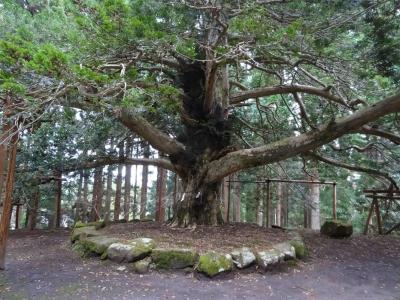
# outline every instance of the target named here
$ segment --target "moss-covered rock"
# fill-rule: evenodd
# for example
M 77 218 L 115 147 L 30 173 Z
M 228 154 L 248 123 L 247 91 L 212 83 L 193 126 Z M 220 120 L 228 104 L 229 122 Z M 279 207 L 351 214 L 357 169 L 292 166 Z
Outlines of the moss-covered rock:
M 219 274 L 231 271 L 233 268 L 233 262 L 232 258 L 230 254 L 223 254 L 217 253 L 213 251 L 210 251 L 205 254 L 200 255 L 199 262 L 196 270 L 210 277 L 213 277 Z
M 151 261 L 151 259 L 152 258 L 148 257 L 147 258 L 137 261 L 132 264 L 132 270 L 137 273 L 142 274 L 146 273 L 148 272 Z
M 349 237 L 352 235 L 353 231 L 353 227 L 351 224 L 336 220 L 327 220 L 322 226 L 320 231 L 321 233 L 330 237 L 337 238 L 344 238 Z
M 307 256 L 307 249 L 305 245 L 304 240 L 302 236 L 297 230 L 292 230 L 294 231 L 289 232 L 290 239 L 290 243 L 295 249 L 296 258 L 299 259 L 301 259 Z
M 97 232 L 94 226 L 86 226 L 88 227 L 84 227 L 74 228 L 74 229 L 71 234 L 71 242 L 74 243 L 74 242 L 79 240 L 82 239 L 95 236 L 99 236 L 100 234 L 101 233 Z
M 295 247 L 291 245 L 292 244 L 288 242 L 284 242 L 282 243 L 276 244 L 272 247 L 275 249 L 281 254 L 281 257 L 283 254 L 283 259 L 286 260 L 292 260 L 296 258 L 296 254 Z
M 79 256 L 83 258 L 87 257 L 89 253 L 88 253 L 87 249 L 80 243 L 78 242 L 73 244 L 72 248 Z
M 265 270 L 270 266 L 279 263 L 279 262 L 284 260 L 285 254 L 276 249 L 272 248 L 266 250 L 257 252 L 256 254 L 256 258 L 258 266 L 262 269 Z
M 155 247 L 155 243 L 152 239 L 146 238 L 140 238 L 122 243 L 115 243 L 110 245 L 107 250 L 107 255 L 110 260 L 118 262 L 131 262 L 135 261 L 140 260 L 148 256 Z
M 296 258 L 301 259 L 305 257 L 306 255 L 306 249 L 303 241 L 295 239 L 295 240 L 290 241 L 290 244 L 294 247 L 295 251 Z
M 75 223 L 74 228 L 79 228 L 91 226 L 94 226 L 96 230 L 103 228 L 106 226 L 106 222 L 104 221 L 98 221 L 85 223 L 81 221 L 79 221 Z
M 248 248 L 240 248 L 242 249 L 237 249 L 231 252 L 231 254 L 234 264 L 240 269 L 245 268 L 253 264 L 256 260 L 256 258 L 253 252 Z
M 164 269 L 182 269 L 186 267 L 191 267 L 195 265 L 198 255 L 195 251 L 188 249 L 167 249 L 160 248 L 156 249 L 153 249 L 151 256 L 153 261 L 157 268 Z
M 119 240 L 115 238 L 103 236 L 93 236 L 95 237 L 90 237 L 83 239 L 82 239 L 78 242 L 83 245 L 87 250 L 88 251 L 96 254 L 101 255 L 106 252 L 107 248 L 112 244 L 118 242 Z

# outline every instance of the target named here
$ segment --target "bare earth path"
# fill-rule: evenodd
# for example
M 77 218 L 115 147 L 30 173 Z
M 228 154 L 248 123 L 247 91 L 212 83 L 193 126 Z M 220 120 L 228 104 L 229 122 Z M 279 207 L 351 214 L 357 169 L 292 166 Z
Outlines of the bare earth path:
M 28 235 L 24 231 L 11 234 L 8 250 L 8 270 L 0 273 L 0 299 L 184 299 L 353 299 L 400 299 L 400 239 L 392 237 L 370 237 L 358 236 L 344 240 L 331 240 L 314 233 L 305 234 L 306 243 L 312 250 L 309 259 L 295 268 L 289 268 L 264 274 L 254 273 L 236 273 L 223 278 L 211 280 L 202 277 L 196 278 L 190 274 L 178 273 L 163 273 L 153 272 L 144 276 L 117 270 L 118 266 L 107 261 L 103 262 L 97 259 L 80 260 L 70 249 L 67 231 L 47 232 L 37 231 Z

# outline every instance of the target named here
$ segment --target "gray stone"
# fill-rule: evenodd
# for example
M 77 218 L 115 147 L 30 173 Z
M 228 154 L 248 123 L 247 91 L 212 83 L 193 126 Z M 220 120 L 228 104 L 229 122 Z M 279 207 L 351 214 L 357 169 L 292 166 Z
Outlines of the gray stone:
M 237 249 L 231 252 L 231 254 L 234 264 L 240 269 L 245 268 L 253 264 L 256 260 L 256 258 L 253 252 L 248 248 L 240 248 L 242 249 Z
M 107 255 L 110 260 L 115 261 L 120 263 L 123 262 L 131 262 L 143 259 L 151 253 L 151 251 L 155 248 L 155 244 L 153 240 L 148 238 L 139 238 L 134 240 L 123 243 L 115 243 L 110 245 L 107 250 Z
M 267 269 L 269 265 L 270 266 L 279 263 L 279 262 L 284 260 L 285 254 L 281 252 L 276 249 L 272 248 L 273 249 L 269 249 L 262 251 L 257 252 L 256 257 L 258 266 L 264 270 Z
M 293 246 L 288 242 L 285 242 L 274 245 L 273 248 L 276 249 L 279 253 L 283 254 L 283 259 L 286 260 L 296 259 L 296 254 L 295 247 Z
M 223 254 L 217 253 L 213 251 L 210 251 L 205 254 L 200 255 L 197 271 L 201 272 L 210 277 L 213 277 L 219 274 L 231 271 L 233 268 L 233 262 L 232 258 L 230 254 Z

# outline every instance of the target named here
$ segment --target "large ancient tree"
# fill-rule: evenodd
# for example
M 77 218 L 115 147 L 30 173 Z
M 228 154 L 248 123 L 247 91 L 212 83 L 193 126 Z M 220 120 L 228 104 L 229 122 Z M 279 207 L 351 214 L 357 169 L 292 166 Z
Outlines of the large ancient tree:
M 364 38 L 369 35 L 363 24 L 366 13 L 378 15 L 387 10 L 396 15 L 397 8 L 391 3 L 363 3 L 339 0 L 334 6 L 328 1 L 287 1 L 283 0 L 255 1 L 240 0 L 136 1 L 109 0 L 94 4 L 89 1 L 75 1 L 54 9 L 54 14 L 61 14 L 71 30 L 65 39 L 54 40 L 50 36 L 47 44 L 33 40 L 28 42 L 14 39 L 1 45 L 9 57 L 7 72 L 19 80 L 4 82 L 2 92 L 20 101 L 29 99 L 36 112 L 47 107 L 61 105 L 112 116 L 164 155 L 162 158 L 125 160 L 123 162 L 151 164 L 171 170 L 183 179 L 184 193 L 177 205 L 174 223 L 180 226 L 189 226 L 197 224 L 218 224 L 222 222 L 219 197 L 222 179 L 230 174 L 245 169 L 281 161 L 294 156 L 305 156 L 335 164 L 340 162 L 328 160 L 315 151 L 335 140 L 333 147 L 342 144 L 338 139 L 345 135 L 354 134 L 362 138 L 371 134 L 399 144 L 398 128 L 390 132 L 396 118 L 383 116 L 400 112 L 400 94 L 396 93 L 395 84 L 376 67 L 376 60 L 368 55 L 372 42 Z M 120 157 L 106 157 L 86 163 L 86 167 L 122 162 Z M 242 133 L 243 128 L 257 137 L 253 143 L 248 143 Z M 388 174 L 376 170 L 364 169 L 369 172 L 393 182 Z M 283 129 L 276 120 L 280 113 L 286 116 L 287 126 Z M 49 8 L 32 16 L 38 19 L 43 14 L 51 15 L 53 11 Z M 253 122 L 254 115 L 250 111 L 255 111 L 263 122 Z M 31 106 L 24 111 L 33 111 Z

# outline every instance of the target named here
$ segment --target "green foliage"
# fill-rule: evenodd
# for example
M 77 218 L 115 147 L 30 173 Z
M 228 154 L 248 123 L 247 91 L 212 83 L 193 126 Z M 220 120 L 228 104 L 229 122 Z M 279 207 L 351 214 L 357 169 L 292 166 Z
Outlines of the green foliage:
M 34 70 L 40 73 L 47 75 L 53 75 L 57 76 L 57 77 L 61 75 L 68 62 L 67 56 L 61 51 L 51 44 L 44 44 L 34 53 L 31 60 L 29 61 L 28 66 Z

